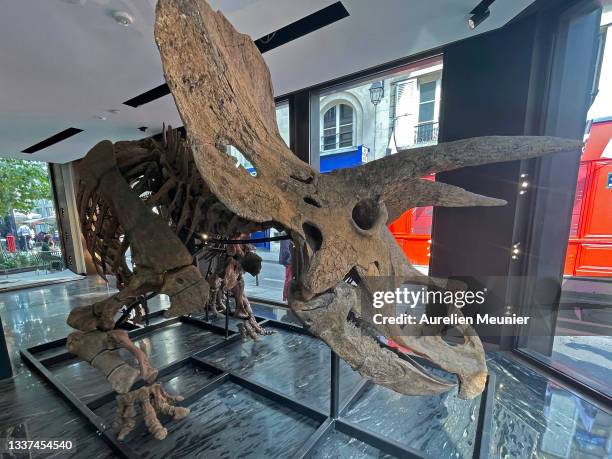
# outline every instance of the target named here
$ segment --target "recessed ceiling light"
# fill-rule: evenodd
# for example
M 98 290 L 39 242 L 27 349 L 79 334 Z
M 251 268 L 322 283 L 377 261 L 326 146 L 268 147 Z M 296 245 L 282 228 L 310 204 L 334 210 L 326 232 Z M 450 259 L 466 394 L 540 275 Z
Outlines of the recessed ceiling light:
M 120 113 L 120 110 L 118 109 L 110 109 L 106 111 L 109 113 L 115 115 Z
M 125 26 L 129 26 L 133 21 L 133 17 L 128 13 L 129 12 L 116 10 L 111 12 L 111 17 L 119 24 Z
M 98 114 L 99 115 L 95 115 L 95 118 L 99 120 L 106 120 L 106 117 L 104 115 Z

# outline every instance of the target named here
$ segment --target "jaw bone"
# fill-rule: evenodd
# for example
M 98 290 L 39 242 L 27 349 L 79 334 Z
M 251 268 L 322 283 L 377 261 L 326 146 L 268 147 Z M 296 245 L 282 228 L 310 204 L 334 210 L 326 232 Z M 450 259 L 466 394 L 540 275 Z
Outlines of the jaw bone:
M 415 364 L 399 358 L 396 354 L 384 348 L 371 337 L 367 336 L 347 319 L 350 309 L 359 301 L 356 288 L 341 281 L 335 288 L 308 301 L 291 300 L 292 309 L 298 317 L 308 327 L 309 331 L 320 338 L 332 348 L 336 354 L 364 377 L 400 393 L 410 395 L 431 395 L 445 392 L 454 387 L 454 385 L 435 378 Z

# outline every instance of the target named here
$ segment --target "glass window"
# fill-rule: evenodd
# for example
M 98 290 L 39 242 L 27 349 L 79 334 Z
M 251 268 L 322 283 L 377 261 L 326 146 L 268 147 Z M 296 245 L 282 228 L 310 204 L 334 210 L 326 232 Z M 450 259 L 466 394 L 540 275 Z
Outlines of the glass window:
M 340 104 L 339 129 L 339 147 L 343 148 L 352 146 L 353 142 L 353 111 L 351 107 L 345 104 Z
M 324 116 L 324 128 L 325 130 L 329 129 L 333 129 L 335 134 L 336 122 L 336 106 L 334 106 L 329 109 L 326 112 Z
M 434 115 L 434 101 L 429 102 L 421 103 L 419 109 L 419 123 L 432 122 Z
M 436 90 L 437 82 L 435 81 L 429 81 L 431 82 L 422 83 L 419 87 L 419 108 L 418 123 L 415 134 L 415 144 L 419 144 L 435 142 L 437 139 L 437 123 L 435 123 Z
M 258 255 L 262 258 L 262 266 L 260 274 L 256 278 L 249 275 L 245 275 L 245 289 L 246 293 L 249 298 L 258 298 L 281 302 L 286 300 L 286 279 L 290 279 L 291 273 L 291 265 L 287 262 L 286 258 L 281 257 L 281 244 L 287 245 L 288 242 L 273 241 L 254 244 Z M 285 102 L 277 105 L 276 109 L 277 125 L 281 136 L 287 145 L 289 145 L 290 136 L 289 125 L 289 104 Z M 264 231 L 250 234 L 252 239 L 259 238 L 267 238 L 281 235 L 275 228 Z
M 351 106 L 342 103 L 331 107 L 327 110 L 323 116 L 322 129 L 323 127 L 322 146 L 322 150 L 326 151 L 350 147 L 353 145 L 353 110 Z
M 432 81 L 427 83 L 422 83 L 420 86 L 420 102 L 421 104 L 435 101 L 436 81 Z
M 442 57 L 435 57 L 356 82 L 322 91 L 318 98 L 320 118 L 320 145 L 311 145 L 311 151 L 318 152 L 320 171 L 324 173 L 340 168 L 352 167 L 396 153 L 400 150 L 437 143 L 437 122 L 440 100 L 440 83 L 442 76 Z M 409 210 L 389 226 L 408 259 L 423 272 L 428 272 L 431 238 L 432 207 Z M 429 180 L 435 179 L 430 175 Z
M 336 148 L 336 107 L 334 106 L 325 112 L 323 123 L 323 150 L 331 150 Z
M 47 163 L 15 159 L 0 158 L 0 182 L 4 185 L 0 194 L 0 268 L 6 275 L 6 283 L 8 287 L 13 282 L 27 283 L 29 281 L 37 282 L 46 276 L 56 276 L 57 272 L 65 269 L 63 258 L 59 228 L 54 207 Z
M 595 84 L 580 83 L 588 78 L 591 58 L 586 50 L 591 49 L 590 34 L 584 32 L 585 16 L 571 17 L 567 22 L 568 44 L 566 49 L 561 41 L 558 51 L 569 58 L 562 59 L 551 77 L 564 81 L 571 81 L 566 75 L 572 75 L 571 90 L 579 85 L 579 93 L 561 89 L 558 103 L 570 107 L 592 90 L 595 97 L 585 121 L 590 128 L 586 135 L 577 175 L 571 222 L 567 216 L 563 224 L 568 226 L 569 239 L 556 246 L 559 252 L 549 254 L 556 261 L 565 252 L 562 278 L 542 279 L 532 289 L 537 293 L 529 294 L 525 309 L 531 317 L 529 326 L 523 327 L 519 345 L 519 350 L 603 394 L 612 396 L 612 300 L 612 163 L 612 62 L 612 44 L 609 26 L 612 21 L 612 4 L 603 7 L 599 60 L 595 75 Z M 553 188 L 555 192 L 545 203 L 554 201 L 554 205 L 538 204 L 546 207 L 553 216 L 558 206 L 568 207 L 572 184 L 559 179 L 551 184 L 546 182 L 548 175 L 537 177 L 539 189 Z M 549 239 L 549 234 L 530 229 L 537 244 Z M 535 271 L 542 265 L 550 271 L 545 253 L 539 255 Z M 565 128 L 552 124 L 553 134 L 563 137 Z M 564 161 L 569 165 L 570 159 L 552 157 L 550 161 Z M 538 193 L 535 199 L 542 199 Z M 547 292 L 546 281 L 550 284 Z
M 289 102 L 283 102 L 276 105 L 276 114 L 277 126 L 279 130 L 279 133 L 288 147 L 290 144 L 289 117 Z

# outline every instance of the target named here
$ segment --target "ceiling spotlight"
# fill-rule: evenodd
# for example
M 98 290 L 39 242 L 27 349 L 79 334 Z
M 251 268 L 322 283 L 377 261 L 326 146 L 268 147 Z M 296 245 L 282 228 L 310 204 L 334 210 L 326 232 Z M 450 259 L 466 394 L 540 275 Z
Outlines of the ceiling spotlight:
M 102 120 L 103 121 L 107 119 L 104 115 L 100 114 L 96 115 L 95 114 L 95 118 L 99 120 Z
M 487 18 L 489 17 L 490 13 L 489 6 L 496 0 L 482 0 L 470 13 L 470 17 L 468 20 L 468 25 L 469 29 L 473 30 L 479 25 Z
M 472 31 L 487 18 L 490 14 L 490 10 L 486 9 L 484 12 L 477 15 L 475 14 L 471 16 L 468 20 L 468 26 Z
M 119 24 L 124 26 L 128 26 L 133 23 L 133 18 L 128 12 L 116 10 L 111 12 L 111 17 Z

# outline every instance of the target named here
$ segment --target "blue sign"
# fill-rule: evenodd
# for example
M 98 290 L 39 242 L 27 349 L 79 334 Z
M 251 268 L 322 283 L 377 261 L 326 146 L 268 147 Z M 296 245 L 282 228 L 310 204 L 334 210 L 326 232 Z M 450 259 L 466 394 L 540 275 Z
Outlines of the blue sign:
M 345 151 L 338 153 L 333 153 L 320 156 L 320 172 L 323 173 L 329 172 L 336 169 L 347 168 L 358 166 L 364 163 L 364 148 L 368 148 L 360 145 L 357 149 L 353 150 Z M 367 156 L 367 151 L 365 153 Z
M 608 175 L 607 179 L 607 183 L 606 188 L 612 188 L 612 172 L 609 172 Z

